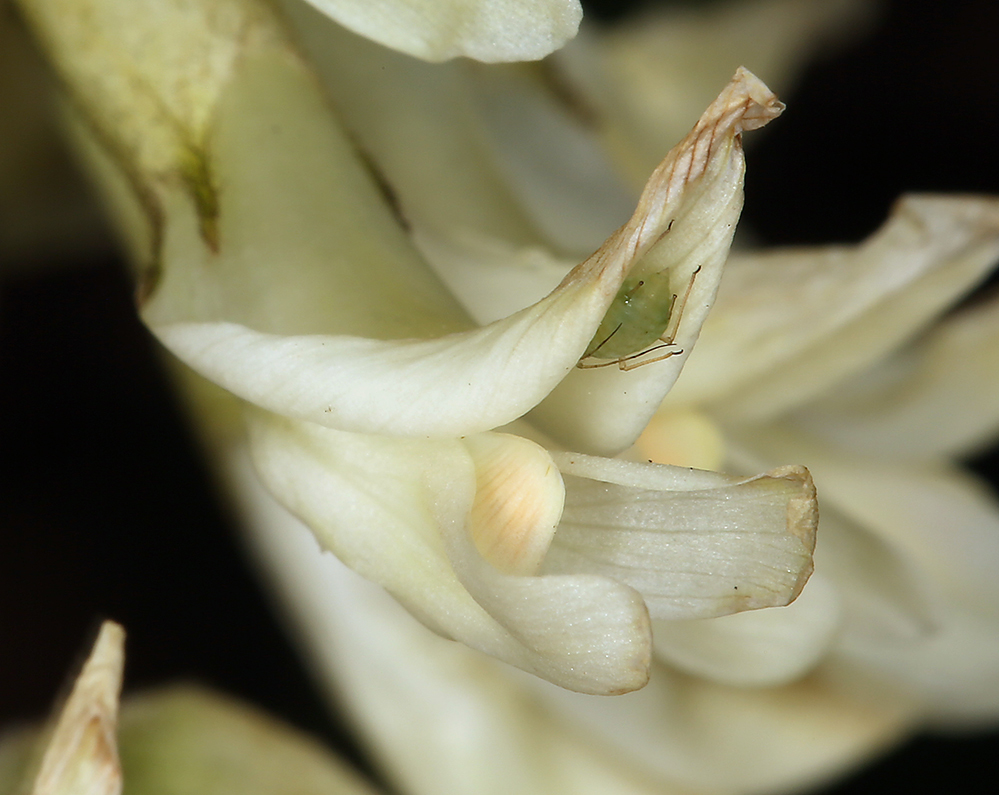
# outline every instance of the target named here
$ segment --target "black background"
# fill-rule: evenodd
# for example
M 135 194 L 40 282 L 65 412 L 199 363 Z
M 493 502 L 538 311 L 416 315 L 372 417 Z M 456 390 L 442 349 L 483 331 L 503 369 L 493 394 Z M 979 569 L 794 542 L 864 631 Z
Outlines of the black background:
M 150 338 L 135 319 L 130 288 L 114 255 L 91 251 L 88 255 L 9 270 L 0 287 L 0 725 L 45 714 L 101 617 L 114 617 L 129 629 L 127 690 L 179 679 L 195 679 L 237 694 L 354 753 L 344 728 L 327 713 L 276 622 L 241 552 L 223 505 L 215 498 L 196 444 L 167 385 Z M 999 3 L 901 0 L 887 5 L 873 34 L 812 66 L 788 102 L 789 110 L 752 149 L 745 218 L 767 244 L 855 241 L 878 226 L 894 198 L 903 191 L 999 192 L 999 114 Z M 962 738 L 919 739 L 827 791 L 838 795 L 902 789 L 913 795 L 960 789 L 967 795 L 995 792 L 999 733 Z M 973 464 L 995 480 L 995 457 L 986 455 Z M 612 16 L 620 4 L 592 3 L 596 12 Z

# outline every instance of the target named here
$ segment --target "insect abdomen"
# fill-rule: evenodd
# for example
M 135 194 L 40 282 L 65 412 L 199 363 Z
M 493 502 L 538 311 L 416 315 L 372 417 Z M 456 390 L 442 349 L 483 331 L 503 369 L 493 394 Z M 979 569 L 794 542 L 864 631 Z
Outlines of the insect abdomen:
M 622 286 L 585 352 L 584 356 L 605 360 L 618 360 L 640 352 L 657 342 L 668 328 L 676 295 L 671 291 L 668 277 L 662 274 L 655 274 L 650 278 L 626 282 Z

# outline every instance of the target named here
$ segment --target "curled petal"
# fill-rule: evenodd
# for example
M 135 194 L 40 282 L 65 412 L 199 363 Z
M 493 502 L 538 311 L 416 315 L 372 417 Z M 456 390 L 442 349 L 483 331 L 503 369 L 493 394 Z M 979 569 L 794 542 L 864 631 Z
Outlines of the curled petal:
M 629 275 L 636 281 L 634 299 L 617 301 L 624 320 L 614 327 L 607 340 L 619 333 L 646 332 L 644 326 L 662 307 L 644 304 L 641 290 L 647 281 L 650 289 L 658 289 L 666 277 L 674 298 L 668 314 L 675 326 L 669 342 L 675 349 L 670 355 L 628 370 L 612 365 L 572 372 L 532 415 L 532 419 L 553 437 L 570 440 L 572 448 L 604 454 L 618 453 L 633 443 L 677 378 L 712 306 L 741 209 L 745 166 L 741 141 L 742 131 L 758 129 L 780 114 L 784 107 L 760 80 L 741 67 L 685 138 L 670 151 L 648 181 L 634 216 L 592 259 L 610 255 L 619 246 L 630 252 Z M 626 355 L 629 359 L 641 355 L 644 345 Z
M 813 398 L 847 376 L 860 372 L 910 339 L 983 278 L 999 257 L 999 200 L 989 198 L 910 196 L 899 201 L 886 225 L 860 246 L 791 250 L 732 257 L 714 311 L 705 325 L 693 362 L 668 399 L 680 403 L 708 403 L 721 415 L 745 421 L 772 418 Z
M 559 48 L 575 34 L 582 16 L 579 0 L 308 0 L 311 4 L 346 27 L 381 44 L 425 60 L 438 61 L 464 56 L 487 62 L 537 60 Z
M 562 520 L 544 565 L 545 572 L 593 572 L 631 585 L 643 595 L 654 618 L 685 619 L 719 616 L 746 610 L 788 604 L 797 597 L 811 573 L 817 515 L 814 486 L 806 469 L 789 467 L 747 480 L 681 468 L 594 459 L 569 453 L 556 456 L 566 482 L 566 504 Z
M 711 300 L 741 202 L 742 162 L 738 132 L 760 126 L 779 112 L 779 103 L 755 77 L 741 70 L 684 143 L 673 150 L 650 180 L 633 217 L 592 256 L 574 269 L 548 297 L 508 318 L 481 329 L 420 340 L 391 340 L 401 321 L 390 319 L 390 309 L 399 307 L 399 317 L 429 317 L 430 285 L 408 297 L 402 287 L 415 278 L 405 269 L 391 300 L 367 310 L 381 296 L 365 294 L 334 323 L 356 322 L 377 340 L 346 336 L 280 336 L 225 319 L 202 323 L 184 317 L 227 303 L 254 324 L 273 323 L 272 313 L 284 313 L 295 324 L 295 305 L 269 297 L 271 280 L 278 291 L 289 289 L 275 270 L 263 273 L 255 296 L 245 280 L 245 268 L 261 268 L 264 263 L 245 262 L 244 251 L 259 255 L 258 236 L 276 233 L 262 211 L 274 198 L 260 193 L 252 204 L 234 189 L 234 199 L 245 203 L 231 221 L 242 235 L 239 244 L 220 251 L 222 264 L 202 252 L 203 267 L 191 268 L 191 226 L 185 243 L 178 241 L 174 277 L 144 314 L 160 339 L 188 365 L 242 398 L 278 413 L 344 430 L 416 436 L 457 435 L 485 430 L 512 421 L 534 406 L 574 368 L 630 269 L 639 261 L 650 267 L 679 268 L 678 279 L 692 279 L 688 307 L 679 326 L 677 343 L 690 349 Z M 623 372 L 614 383 L 605 416 L 616 416 L 616 403 L 641 401 L 648 412 L 674 380 L 685 356 L 679 355 L 650 369 L 659 371 L 651 386 L 641 387 L 649 378 Z M 233 89 L 231 119 L 250 120 L 267 130 L 271 117 L 255 96 Z M 259 170 L 260 157 L 250 166 L 245 158 L 220 167 L 235 189 L 241 169 Z M 634 440 L 644 413 L 631 410 L 617 431 Z M 373 273 L 360 277 L 351 269 L 351 285 L 366 277 L 373 292 L 384 286 Z M 711 210 L 722 219 L 703 232 L 701 213 Z M 219 294 L 212 271 L 232 274 Z M 556 403 L 540 415 L 557 424 Z M 283 104 L 291 92 L 292 85 L 271 101 Z M 384 318 L 385 329 L 371 330 L 372 318 Z M 370 251 L 360 250 L 356 261 L 373 261 Z M 228 129 L 219 115 L 219 138 Z M 338 258 L 346 267 L 351 258 L 341 252 Z M 227 148 L 219 145 L 216 157 L 221 161 Z M 238 138 L 234 136 L 231 150 L 238 151 Z M 303 181 L 311 174 L 295 171 Z M 698 265 L 703 273 L 692 281 Z M 350 214 L 338 224 L 349 225 Z M 668 245 L 659 241 L 669 232 Z
M 490 483 L 505 458 L 518 458 L 518 453 L 495 449 L 505 443 L 517 448 L 530 444 L 519 439 L 471 441 L 472 454 L 460 441 L 409 440 L 351 434 L 258 413 L 252 419 L 253 462 L 269 490 L 311 527 L 321 545 L 360 573 L 384 586 L 432 629 L 567 687 L 587 692 L 612 693 L 636 689 L 646 683 L 652 655 L 648 613 L 639 593 L 608 578 L 585 574 L 535 577 L 503 573 L 481 556 L 467 522 L 483 519 L 488 510 L 474 516 L 476 482 Z M 540 506 L 520 513 L 541 522 L 531 529 L 542 531 L 560 506 Z M 254 511 L 262 511 L 261 521 L 280 521 L 281 511 L 258 493 Z M 551 489 L 549 476 L 541 471 L 542 487 L 535 491 L 543 500 L 561 496 L 561 489 Z M 505 553 L 502 562 L 512 566 L 523 561 Z

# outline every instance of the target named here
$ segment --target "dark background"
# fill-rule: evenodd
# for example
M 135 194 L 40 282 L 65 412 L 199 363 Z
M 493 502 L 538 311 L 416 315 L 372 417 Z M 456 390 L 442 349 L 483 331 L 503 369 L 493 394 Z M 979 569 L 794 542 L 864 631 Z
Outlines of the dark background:
M 344 729 L 322 709 L 322 700 L 304 674 L 241 553 L 225 509 L 214 495 L 200 453 L 162 374 L 152 341 L 135 319 L 130 288 L 111 249 L 89 244 L 85 252 L 45 262 L 0 262 L 0 589 L 0 724 L 44 715 L 102 617 L 114 617 L 129 629 L 127 690 L 183 678 L 198 680 L 234 693 L 350 750 Z M 903 191 L 999 192 L 999 115 L 999 3 L 901 0 L 887 5 L 873 34 L 810 67 L 783 116 L 754 146 L 744 217 L 766 244 L 856 241 L 879 225 L 893 199 Z M 919 739 L 828 791 L 828 795 L 903 790 L 913 795 L 961 789 L 966 795 L 995 792 L 999 733 L 952 739 Z M 987 455 L 973 464 L 994 480 L 996 458 Z M 619 3 L 589 3 L 598 13 L 613 16 Z

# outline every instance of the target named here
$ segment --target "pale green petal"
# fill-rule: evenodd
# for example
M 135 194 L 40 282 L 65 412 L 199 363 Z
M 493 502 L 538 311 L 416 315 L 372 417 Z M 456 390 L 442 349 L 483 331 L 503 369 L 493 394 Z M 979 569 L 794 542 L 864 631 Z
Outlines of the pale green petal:
M 120 732 L 121 755 L 128 795 L 375 795 L 376 791 L 317 741 L 248 705 L 198 687 L 180 686 L 144 693 L 127 699 L 122 708 Z
M 782 107 L 758 80 L 740 71 L 683 144 L 675 148 L 652 176 L 633 217 L 543 300 L 519 313 L 482 329 L 425 340 L 387 341 L 406 319 L 405 311 L 392 323 L 387 317 L 401 305 L 429 325 L 429 298 L 420 302 L 418 289 L 364 315 L 365 332 L 377 338 L 272 335 L 250 325 L 229 322 L 190 322 L 230 304 L 241 317 L 261 315 L 264 322 L 283 311 L 295 317 L 295 303 L 283 300 L 269 315 L 261 309 L 280 299 L 270 286 L 286 279 L 273 268 L 252 285 L 235 278 L 246 270 L 234 262 L 232 281 L 213 291 L 218 264 L 203 244 L 199 267 L 190 244 L 202 242 L 194 233 L 193 217 L 175 252 L 169 235 L 164 247 L 174 266 L 144 316 L 160 339 L 189 366 L 237 395 L 274 412 L 345 430 L 418 436 L 474 433 L 510 422 L 537 404 L 575 367 L 630 268 L 647 260 L 678 271 L 676 278 L 693 284 L 676 338 L 679 345 L 692 345 L 714 292 L 741 203 L 742 162 L 739 132 L 763 124 Z M 650 369 L 659 373 L 643 394 L 645 401 L 658 400 L 676 377 L 685 355 L 678 355 Z M 260 253 L 251 243 L 265 226 L 265 214 L 245 198 L 250 207 L 246 217 L 233 215 L 250 241 L 234 250 Z M 342 296 L 368 295 L 341 318 L 342 323 L 362 312 L 382 282 L 372 281 L 366 293 L 357 275 Z M 259 107 L 237 82 L 227 95 L 235 107 L 247 104 L 245 113 L 232 113 L 233 118 L 252 117 Z M 622 372 L 610 400 L 633 405 L 627 375 Z M 604 426 L 616 407 L 611 401 L 606 414 L 589 421 L 590 433 Z M 640 429 L 634 412 L 622 423 L 633 441 Z M 385 318 L 385 329 L 371 329 L 376 317 Z M 710 214 L 714 223 L 704 230 L 702 213 Z M 542 416 L 549 417 L 558 409 L 554 403 Z M 218 128 L 226 130 L 221 113 Z
M 832 445 L 864 455 L 907 460 L 965 455 L 986 445 L 999 432 L 999 301 L 992 299 L 950 316 L 896 355 L 836 390 L 835 396 L 824 397 L 796 412 L 788 421 Z
M 246 705 L 216 693 L 194 686 L 174 686 L 129 697 L 122 704 L 118 729 L 122 773 L 128 795 L 373 795 L 376 791 L 317 741 Z M 0 739 L 0 792 L 11 795 L 21 793 L 10 777 L 30 763 L 31 746 L 37 742 L 38 731 L 27 729 Z M 93 790 L 72 788 L 65 795 L 85 795 Z
M 566 503 L 561 522 L 542 569 L 548 573 L 591 572 L 629 584 L 642 594 L 654 618 L 686 619 L 704 618 L 789 603 L 797 597 L 811 573 L 817 515 L 814 487 L 806 469 L 789 467 L 753 478 L 744 479 L 684 468 L 642 464 L 562 453 L 555 456 L 566 482 Z
M 706 403 L 721 416 L 741 421 L 771 418 L 821 394 L 835 383 L 870 366 L 914 336 L 978 282 L 999 259 L 999 200 L 975 197 L 910 196 L 899 202 L 884 227 L 860 246 L 789 250 L 732 257 L 713 312 L 705 325 L 694 358 L 668 399 L 677 403 Z
M 638 185 L 659 159 L 661 151 L 683 135 L 713 95 L 717 87 L 740 63 L 753 71 L 781 95 L 788 91 L 807 59 L 814 58 L 822 44 L 854 31 L 870 13 L 872 4 L 859 0 L 726 0 L 722 2 L 654 6 L 611 27 L 584 26 L 579 37 L 555 56 L 555 62 L 589 106 L 598 112 L 600 126 L 619 161 Z
M 294 532 L 279 516 L 259 514 L 249 529 L 262 566 L 275 578 L 319 673 L 340 702 L 349 705 L 384 770 L 399 787 L 419 795 L 518 793 L 545 795 L 555 792 L 636 795 L 693 795 L 709 788 L 724 791 L 767 791 L 814 782 L 854 764 L 893 740 L 910 725 L 911 714 L 897 704 L 888 709 L 851 702 L 812 678 L 792 687 L 760 690 L 724 687 L 677 675 L 660 666 L 646 690 L 613 698 L 580 695 L 553 687 L 427 632 L 387 597 L 328 556 L 320 556 L 304 528 Z
M 560 47 L 576 33 L 582 14 L 578 0 L 308 0 L 311 4 L 343 25 L 386 46 L 429 61 L 440 61 L 459 56 L 465 56 L 487 62 L 533 60 L 541 58 Z
M 669 278 L 669 289 L 677 296 L 675 330 L 670 341 L 676 349 L 669 357 L 641 362 L 642 350 L 629 352 L 628 358 L 571 373 L 530 417 L 542 430 L 576 450 L 614 455 L 632 444 L 678 377 L 712 305 L 742 206 L 745 163 L 742 151 L 741 133 L 759 128 L 780 114 L 784 106 L 755 76 L 740 68 L 686 137 L 670 151 L 649 179 L 634 216 L 615 236 L 635 235 L 633 277 L 642 279 L 633 290 L 640 291 L 646 280 L 657 289 L 661 279 Z M 623 310 L 629 302 L 619 298 L 614 305 L 625 319 L 616 324 L 610 338 L 626 325 L 625 333 L 641 328 L 657 306 L 642 306 L 641 292 L 635 292 L 632 309 Z
M 410 440 L 343 433 L 310 424 L 255 415 L 251 426 L 254 463 L 268 489 L 311 528 L 323 546 L 361 574 L 383 585 L 427 625 L 443 634 L 565 686 L 588 692 L 623 692 L 643 686 L 652 650 L 646 607 L 637 592 L 610 579 L 586 574 L 536 577 L 505 574 L 484 559 L 474 544 L 468 523 L 476 497 L 476 469 L 481 449 L 473 456 L 459 440 Z M 279 521 L 281 511 L 258 497 L 248 521 Z M 551 500 L 550 487 L 544 486 L 539 493 Z M 510 444 L 531 444 L 516 438 Z
M 653 625 L 654 647 L 657 657 L 682 671 L 720 683 L 741 687 L 770 687 L 792 683 L 802 678 L 818 665 L 828 652 L 841 626 L 842 614 L 835 586 L 821 576 L 812 576 L 799 597 L 789 606 L 692 621 L 656 621 Z

